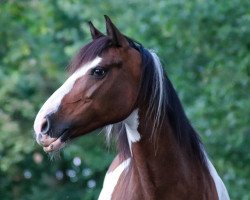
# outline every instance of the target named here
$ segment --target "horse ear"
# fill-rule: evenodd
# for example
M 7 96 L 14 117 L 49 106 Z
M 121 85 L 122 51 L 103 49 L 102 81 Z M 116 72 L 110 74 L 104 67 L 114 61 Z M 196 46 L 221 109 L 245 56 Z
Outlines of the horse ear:
M 114 45 L 118 46 L 122 46 L 124 47 L 129 45 L 129 44 L 126 38 L 116 27 L 112 22 L 110 18 L 106 15 L 104 15 L 106 22 L 106 26 L 107 34 L 110 38 L 111 36 L 112 42 L 113 40 Z
M 95 28 L 91 21 L 88 22 L 91 34 L 93 40 L 94 40 L 102 36 L 104 36 L 104 34 L 100 32 L 100 31 Z

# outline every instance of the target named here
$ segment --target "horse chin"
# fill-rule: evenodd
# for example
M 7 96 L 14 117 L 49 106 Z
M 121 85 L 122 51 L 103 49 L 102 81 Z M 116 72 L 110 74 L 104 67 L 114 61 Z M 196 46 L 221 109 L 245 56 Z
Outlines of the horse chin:
M 55 152 L 53 151 L 58 151 L 64 147 L 66 143 L 61 140 L 61 137 L 57 138 L 54 142 L 51 143 L 47 146 L 43 147 L 43 149 L 46 153 Z

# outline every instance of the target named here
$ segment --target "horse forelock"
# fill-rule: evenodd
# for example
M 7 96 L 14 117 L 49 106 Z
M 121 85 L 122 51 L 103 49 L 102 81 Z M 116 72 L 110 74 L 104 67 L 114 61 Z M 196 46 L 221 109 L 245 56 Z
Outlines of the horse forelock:
M 80 49 L 78 53 L 76 55 L 71 61 L 68 67 L 68 71 L 72 74 L 73 73 L 80 68 L 83 64 L 87 63 L 95 58 L 99 56 L 108 48 L 112 46 L 112 42 L 110 38 L 107 36 L 102 36 L 92 41 Z

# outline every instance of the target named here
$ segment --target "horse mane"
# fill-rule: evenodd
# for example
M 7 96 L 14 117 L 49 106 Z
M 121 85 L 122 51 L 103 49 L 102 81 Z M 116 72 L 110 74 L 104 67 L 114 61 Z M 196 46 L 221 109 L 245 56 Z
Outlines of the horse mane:
M 164 70 L 158 57 L 153 51 L 150 51 L 145 48 L 139 43 L 129 38 L 127 38 L 131 46 L 140 52 L 142 59 L 143 74 L 140 89 L 138 102 L 139 101 L 143 102 L 143 105 L 147 107 L 147 115 L 151 115 L 153 119 L 155 119 L 151 133 L 152 143 L 154 144 L 157 138 L 157 129 L 161 128 L 162 124 L 168 120 L 173 130 L 174 135 L 176 139 L 182 148 L 193 158 L 198 159 L 203 166 L 207 167 L 206 159 L 204 153 L 204 148 L 199 136 L 192 126 L 187 117 L 182 106 L 178 96 L 172 84 Z M 117 139 L 119 150 L 121 154 L 126 157 L 130 155 L 129 147 L 126 135 L 125 125 L 121 122 L 108 126 L 108 135 L 111 134 L 113 128 L 113 134 Z
M 193 158 L 199 160 L 201 164 L 207 168 L 206 158 L 205 158 L 203 145 L 198 135 L 187 118 L 177 94 L 171 82 L 168 78 L 157 55 L 152 51 L 147 50 L 143 45 L 128 37 L 126 37 L 131 47 L 137 50 L 140 54 L 142 58 L 142 64 L 143 72 L 138 100 L 143 102 L 143 103 L 147 108 L 147 115 L 151 115 L 152 118 L 155 119 L 152 130 L 151 136 L 153 144 L 157 138 L 157 129 L 161 128 L 162 124 L 168 120 L 173 130 L 173 133 L 177 141 L 184 150 Z M 82 64 L 87 62 L 102 54 L 106 49 L 112 47 L 112 42 L 108 36 L 103 36 L 94 40 L 82 48 L 72 61 L 68 71 L 73 72 L 79 68 Z M 119 152 L 123 157 L 130 157 L 130 150 L 127 138 L 124 121 L 106 126 L 106 134 L 108 142 L 112 138 L 114 138 L 117 144 Z

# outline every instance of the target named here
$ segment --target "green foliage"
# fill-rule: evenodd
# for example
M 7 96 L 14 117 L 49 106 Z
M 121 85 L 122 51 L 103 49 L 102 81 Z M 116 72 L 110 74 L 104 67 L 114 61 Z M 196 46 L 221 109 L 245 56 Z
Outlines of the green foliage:
M 105 172 L 114 155 L 113 151 L 106 148 L 102 135 L 91 134 L 72 143 L 62 154 L 60 160 L 50 161 L 48 156 L 43 153 L 41 147 L 34 143 L 32 126 L 35 115 L 44 101 L 66 78 L 66 67 L 71 58 L 82 45 L 90 41 L 90 35 L 86 22 L 91 19 L 97 27 L 104 31 L 104 14 L 108 14 L 125 34 L 139 41 L 147 47 L 156 50 L 162 59 L 170 78 L 175 86 L 183 102 L 188 115 L 195 127 L 200 133 L 212 160 L 227 186 L 232 199 L 250 199 L 250 169 L 248 165 L 250 161 L 249 147 L 250 141 L 250 33 L 250 4 L 249 0 L 214 1 L 194 0 L 144 1 L 140 0 L 127 2 L 111 0 L 104 1 L 94 0 L 63 0 L 45 1 L 12 0 L 8 1 L 0 1 L 0 175 L 0 199 L 96 199 L 101 188 Z M 75 161 L 80 158 L 81 162 L 79 166 Z

